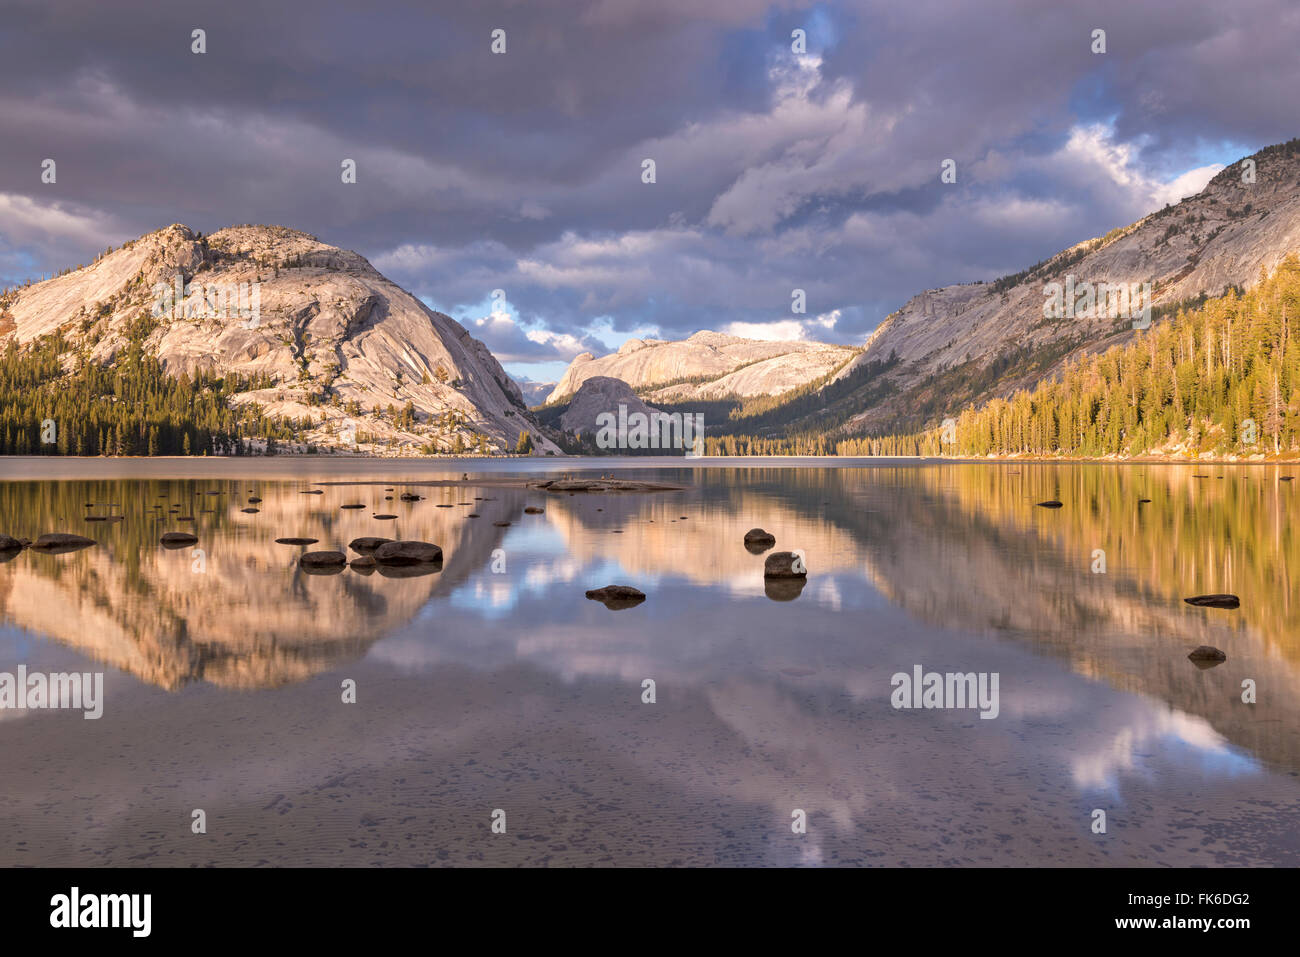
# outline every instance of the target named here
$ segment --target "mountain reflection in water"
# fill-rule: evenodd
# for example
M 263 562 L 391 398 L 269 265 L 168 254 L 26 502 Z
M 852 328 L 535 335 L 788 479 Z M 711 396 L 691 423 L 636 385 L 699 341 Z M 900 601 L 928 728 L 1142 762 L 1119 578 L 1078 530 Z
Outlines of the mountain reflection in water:
M 104 718 L 90 722 L 59 712 L 0 712 L 9 799 L 0 811 L 0 864 L 187 863 L 1131 864 L 1300 863 L 1300 612 L 1289 571 L 1300 555 L 1291 517 L 1299 491 L 1268 467 L 874 463 L 869 467 L 673 467 L 623 461 L 619 474 L 684 485 L 682 491 L 563 495 L 497 484 L 420 485 L 470 469 L 324 462 L 292 467 L 195 463 L 192 476 L 0 481 L 0 533 L 28 539 L 59 530 L 93 536 L 99 546 L 64 555 L 10 554 L 0 567 L 0 669 L 107 670 Z M 296 556 L 368 535 L 432 541 L 444 549 L 442 570 L 417 577 L 303 574 Z M 919 665 L 927 671 L 1000 674 L 1000 715 L 989 722 L 972 710 L 894 710 L 890 677 Z M 807 557 L 806 587 L 773 601 L 743 534 L 758 525 Z M 646 602 L 613 612 L 583 592 L 612 582 L 642 589 Z M 222 818 L 226 839 L 189 840 L 189 808 Z M 1242 596 L 1236 610 L 1189 607 L 1182 598 L 1217 591 Z M 1185 657 L 1198 644 L 1224 649 L 1227 662 L 1202 670 Z M 496 806 L 510 814 L 509 839 L 493 840 L 485 823 Z M 162 549 L 157 539 L 169 529 L 196 533 L 194 548 Z M 340 703 L 342 679 L 357 681 L 358 704 Z M 808 834 L 790 832 L 793 809 L 808 811 Z M 1108 810 L 1108 834 L 1091 833 L 1094 808 Z M 319 539 L 308 547 L 276 544 L 284 536 Z M 85 522 L 85 515 L 124 514 L 121 522 Z M 655 681 L 656 702 L 642 703 L 644 680 Z M 1242 702 L 1245 680 L 1256 685 L 1256 703 Z

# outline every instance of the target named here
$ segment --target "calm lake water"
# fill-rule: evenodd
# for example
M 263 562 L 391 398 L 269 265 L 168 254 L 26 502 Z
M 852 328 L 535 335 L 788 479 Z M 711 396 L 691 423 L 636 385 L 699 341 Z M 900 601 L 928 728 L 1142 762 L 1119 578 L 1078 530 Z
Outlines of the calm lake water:
M 1254 466 L 961 464 L 892 460 L 706 460 L 689 469 L 679 460 L 353 461 L 285 459 L 219 461 L 0 459 L 0 533 L 27 539 L 58 530 L 93 536 L 99 546 L 65 555 L 21 552 L 0 564 L 0 672 L 104 672 L 103 717 L 86 721 L 79 710 L 0 710 L 0 865 L 1173 865 L 1300 864 L 1300 551 L 1296 469 Z M 330 550 L 366 535 L 434 541 L 445 550 L 442 570 L 418 577 L 304 574 L 282 536 L 313 537 Z M 969 708 L 894 708 L 893 675 L 925 671 L 998 675 L 997 717 Z M 502 478 L 617 473 L 681 485 L 682 491 L 564 495 L 499 485 Z M 768 595 L 763 562 L 741 540 L 756 525 L 807 557 L 807 585 Z M 612 583 L 635 585 L 649 596 L 639 607 L 610 611 L 583 591 Z M 1221 591 L 1241 596 L 1239 610 L 1191 607 L 1182 598 Z M 1199 644 L 1223 649 L 1227 662 L 1206 670 L 1186 657 Z M 193 530 L 201 552 L 158 546 L 167 530 Z M 467 472 L 482 485 L 420 486 Z M 206 834 L 192 833 L 194 809 L 206 814 Z M 505 811 L 506 833 L 492 833 L 495 810 Z M 123 514 L 121 522 L 85 522 L 87 515 Z

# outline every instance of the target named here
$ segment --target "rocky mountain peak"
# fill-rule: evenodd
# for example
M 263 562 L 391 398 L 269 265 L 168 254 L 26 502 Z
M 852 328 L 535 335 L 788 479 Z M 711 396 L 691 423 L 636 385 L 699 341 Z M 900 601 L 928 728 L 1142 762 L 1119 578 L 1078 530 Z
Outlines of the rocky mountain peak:
M 487 349 L 452 318 L 432 310 L 378 272 L 359 254 L 331 246 L 304 232 L 279 226 L 234 225 L 204 237 L 179 222 L 130 242 L 83 267 L 8 294 L 8 324 L 0 328 L 0 347 L 8 338 L 23 343 L 58 332 L 89 360 L 108 363 L 135 340 L 172 374 L 241 375 L 258 386 L 236 396 L 236 402 L 256 402 L 269 415 L 311 424 L 300 432 L 303 444 L 384 454 L 512 449 L 522 431 L 529 431 L 539 451 L 559 451 L 536 429 L 518 388 Z

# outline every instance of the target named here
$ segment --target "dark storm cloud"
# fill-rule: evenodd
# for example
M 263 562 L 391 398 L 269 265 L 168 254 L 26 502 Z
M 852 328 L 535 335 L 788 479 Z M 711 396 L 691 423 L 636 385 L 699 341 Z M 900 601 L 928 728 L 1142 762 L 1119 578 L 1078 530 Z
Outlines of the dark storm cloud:
M 1197 189 L 1217 163 L 1300 132 L 1291 102 L 1300 77 L 1300 12 L 1283 0 L 1204 3 L 844 2 L 741 0 L 537 0 L 513 3 L 250 4 L 119 2 L 7 3 L 0 31 L 0 274 L 10 281 L 87 260 L 105 246 L 179 220 L 205 232 L 241 221 L 292 225 L 364 254 L 400 283 L 471 322 L 491 288 L 505 288 L 517 315 L 474 330 L 509 361 L 556 361 L 581 348 L 600 351 L 594 321 L 623 334 L 652 327 L 671 337 L 710 327 L 788 336 L 791 318 L 806 318 L 808 336 L 858 342 L 884 315 L 920 289 L 1010 272 Z M 808 316 L 790 316 L 790 291 L 808 291 Z M 808 31 L 808 57 L 791 54 L 790 31 Z M 58 161 L 58 184 L 39 183 L 42 158 Z M 358 183 L 340 184 L 342 158 L 358 161 Z M 938 182 L 943 159 L 958 162 L 957 185 Z M 490 32 L 507 30 L 507 54 L 490 54 Z M 192 29 L 206 30 L 208 53 L 190 53 Z M 641 159 L 657 161 L 657 183 L 641 184 Z M 1107 53 L 1090 52 L 1092 29 L 1106 29 Z

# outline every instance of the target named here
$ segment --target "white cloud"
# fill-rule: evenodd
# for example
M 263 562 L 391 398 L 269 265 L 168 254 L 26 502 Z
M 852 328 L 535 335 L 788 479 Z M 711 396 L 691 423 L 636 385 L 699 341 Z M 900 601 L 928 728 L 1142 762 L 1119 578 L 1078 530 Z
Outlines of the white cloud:
M 26 196 L 0 192 L 0 238 L 11 244 L 33 244 L 42 245 L 60 241 L 69 241 L 101 249 L 121 240 L 122 231 L 111 216 L 101 211 L 57 202 L 39 202 Z
M 835 310 L 830 313 L 806 319 L 788 319 L 759 322 L 736 321 L 727 323 L 720 331 L 730 335 L 746 338 L 770 341 L 798 341 L 819 340 L 829 331 L 833 331 L 841 314 L 839 310 Z
M 485 343 L 500 362 L 569 361 L 589 348 L 582 340 L 570 334 L 553 332 L 542 328 L 524 329 L 508 312 L 494 311 L 485 317 L 469 320 L 463 323 L 472 335 Z

